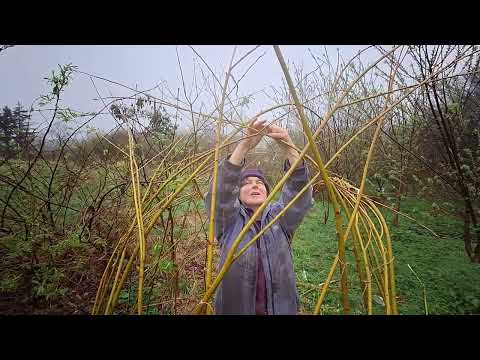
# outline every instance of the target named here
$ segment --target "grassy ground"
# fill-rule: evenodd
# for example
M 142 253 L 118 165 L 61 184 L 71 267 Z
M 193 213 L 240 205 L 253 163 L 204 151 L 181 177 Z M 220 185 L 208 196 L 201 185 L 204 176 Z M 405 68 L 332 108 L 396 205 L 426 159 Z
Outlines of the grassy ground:
M 439 237 L 434 236 L 419 225 L 405 218 L 400 217 L 400 223 L 398 227 L 391 226 L 391 212 L 383 212 L 391 228 L 396 271 L 398 304 L 400 314 L 425 314 L 423 286 L 410 269 L 409 264 L 425 285 L 428 311 L 431 314 L 463 314 L 480 313 L 480 266 L 470 263 L 464 251 L 462 236 L 463 224 L 460 219 L 448 214 L 437 212 L 429 203 L 407 198 L 402 204 L 402 211 L 408 214 L 437 233 Z M 336 244 L 334 222 L 331 211 L 326 225 L 322 220 L 326 207 L 318 201 L 295 234 L 293 246 L 294 258 L 302 311 L 312 314 L 319 292 L 316 287 L 325 280 L 336 253 Z M 335 283 L 328 295 L 322 311 L 327 314 L 342 314 L 338 291 L 338 283 Z M 359 284 L 354 279 L 351 284 L 352 290 L 351 300 L 353 313 L 363 313 Z M 353 259 L 350 255 L 348 271 L 354 271 Z M 373 308 L 375 313 L 382 313 L 382 308 L 377 305 Z M 339 277 L 337 272 L 334 279 Z
M 452 215 L 438 212 L 438 208 L 426 202 L 409 199 L 402 202 L 402 210 L 432 229 L 441 236 L 436 237 L 417 224 L 405 218 L 400 218 L 400 227 L 390 226 L 393 241 L 399 310 L 401 314 L 425 314 L 425 309 L 422 285 L 407 265 L 410 265 L 425 284 L 428 310 L 432 314 L 449 314 L 480 313 L 480 266 L 470 263 L 464 252 L 462 239 L 463 223 Z M 40 312 L 51 313 L 58 304 L 58 312 L 71 313 L 82 303 L 79 311 L 87 312 L 92 304 L 99 279 L 108 259 L 107 252 L 98 244 L 94 247 L 102 232 L 90 234 L 93 244 L 80 241 L 78 234 L 81 225 L 81 214 L 67 214 L 66 235 L 59 237 L 54 237 L 51 244 L 43 238 L 44 227 L 34 228 L 39 243 L 42 247 L 38 251 L 39 263 L 33 276 L 32 294 L 47 302 Z M 323 222 L 325 207 L 318 201 L 295 235 L 293 246 L 295 266 L 302 309 L 304 313 L 312 313 L 319 293 L 318 285 L 324 281 L 333 261 L 337 248 L 332 212 L 327 222 Z M 176 258 L 180 265 L 178 302 L 177 313 L 191 309 L 203 290 L 203 269 L 206 240 L 202 234 L 196 234 L 198 222 L 193 216 L 182 235 L 174 228 L 174 238 L 185 237 L 176 250 Z M 23 307 L 17 311 L 30 313 L 41 306 L 37 303 L 32 304 L 32 311 L 22 305 L 18 294 L 23 288 L 21 275 L 31 262 L 32 241 L 25 241 L 21 232 L 4 235 L 0 249 L 3 262 L 0 272 L 0 313 L 9 312 L 13 304 Z M 165 302 L 159 309 L 149 309 L 148 313 L 172 313 L 171 301 L 167 303 L 166 298 L 170 296 L 173 270 L 168 255 L 160 260 L 152 296 L 154 303 Z M 89 200 L 89 194 L 96 194 L 100 183 L 97 178 L 103 178 L 101 172 L 96 172 L 90 178 L 81 181 L 81 187 L 75 193 L 70 206 L 82 209 Z M 323 310 L 327 314 L 342 314 L 338 293 L 338 283 L 334 283 L 327 297 Z M 351 295 L 352 313 L 363 314 L 360 287 L 354 274 L 351 285 L 352 291 Z M 32 205 L 32 201 L 17 191 L 11 202 L 22 212 L 28 215 L 28 210 Z M 103 221 L 118 221 L 118 215 L 103 212 L 97 217 Z M 179 219 L 187 207 L 185 203 L 175 208 Z M 347 254 L 350 272 L 354 271 L 351 249 Z M 199 201 L 199 212 L 205 215 L 204 204 Z M 382 307 L 376 304 L 374 313 L 382 313 Z M 4 199 L 8 189 L 2 188 L 0 193 Z M 152 237 L 164 238 L 162 234 L 153 232 Z M 35 176 L 44 176 L 48 182 L 48 174 L 41 172 Z M 131 299 L 126 292 L 122 301 Z M 0 172 L 16 170 L 0 168 Z M 386 212 L 387 221 L 390 222 L 390 213 Z M 156 268 L 157 263 L 153 262 L 149 266 Z M 108 207 L 110 203 L 106 202 L 101 206 Z M 125 202 L 126 208 L 131 202 Z

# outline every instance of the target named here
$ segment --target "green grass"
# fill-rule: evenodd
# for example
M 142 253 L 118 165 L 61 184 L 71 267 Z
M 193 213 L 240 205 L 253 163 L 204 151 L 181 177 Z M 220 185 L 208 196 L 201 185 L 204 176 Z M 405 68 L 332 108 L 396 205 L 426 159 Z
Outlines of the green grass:
M 391 231 L 395 260 L 396 282 L 399 314 L 425 314 L 423 286 L 409 268 L 408 263 L 425 285 L 428 310 L 429 314 L 463 314 L 480 313 L 480 265 L 471 263 L 465 253 L 462 237 L 463 231 L 463 222 L 452 215 L 433 213 L 434 208 L 429 203 L 413 199 L 405 199 L 402 203 L 402 211 L 408 214 L 437 233 L 439 237 L 434 236 L 419 225 L 401 216 L 399 227 L 391 226 L 391 212 L 383 211 Z M 310 286 L 324 283 L 336 253 L 337 248 L 333 215 L 331 211 L 328 221 L 324 225 L 323 216 L 326 206 L 317 202 L 295 234 L 293 245 L 294 259 L 302 312 L 312 313 L 320 292 Z M 360 288 L 357 282 L 351 248 L 347 245 L 347 256 L 349 276 L 352 280 L 350 285 L 352 289 L 351 296 L 352 313 L 365 313 L 362 307 Z M 342 314 L 342 309 L 338 292 L 338 282 L 331 286 L 322 310 L 326 314 Z M 375 303 L 374 313 L 382 314 L 382 307 Z M 337 270 L 334 279 L 339 278 Z
M 407 199 L 402 202 L 402 210 L 436 232 L 440 237 L 434 236 L 419 225 L 400 216 L 400 225 L 396 227 L 390 226 L 393 243 L 399 313 L 404 314 L 425 314 L 422 284 L 410 269 L 409 264 L 425 285 L 429 314 L 453 314 L 480 313 L 480 265 L 471 264 L 465 253 L 462 238 L 463 222 L 452 215 L 439 213 L 435 205 L 414 199 Z M 324 282 L 336 254 L 337 247 L 333 215 L 331 211 L 327 223 L 323 223 L 325 206 L 318 201 L 295 234 L 293 245 L 294 261 L 302 310 L 306 313 L 312 313 L 319 294 L 318 285 Z M 0 292 L 12 292 L 19 286 L 24 266 L 28 266 L 33 242 L 24 240 L 20 228 L 19 232 L 4 236 L 1 249 L 5 265 L 0 272 Z M 81 242 L 78 236 L 78 212 L 68 211 L 66 236 L 56 241 L 53 246 L 42 243 L 40 254 L 50 254 L 60 258 L 68 249 L 84 254 L 87 245 Z M 58 286 L 63 273 L 46 266 L 36 273 L 34 287 L 37 295 L 51 298 L 55 296 L 61 297 L 63 289 Z M 347 258 L 351 290 L 350 298 L 353 314 L 366 313 L 362 306 L 360 286 L 356 275 L 351 249 L 351 244 L 347 244 Z M 342 314 L 337 282 L 332 285 L 322 308 L 325 314 Z M 34 201 L 18 190 L 10 201 L 30 222 L 29 211 Z M 103 178 L 102 170 L 96 169 L 87 181 L 81 182 L 81 189 L 96 194 Z M 69 206 L 82 209 L 86 204 L 80 191 L 76 191 Z M 42 224 L 33 228 L 33 236 L 40 239 L 46 229 Z M 186 210 L 187 202 L 176 207 L 175 214 L 179 218 Z M 79 263 L 69 265 L 77 271 L 84 270 L 83 258 L 79 257 Z M 47 168 L 40 166 L 37 175 L 49 180 Z M 203 201 L 198 200 L 199 211 L 205 215 L 206 210 Z M 382 314 L 383 308 L 375 303 L 374 313 Z M 0 167 L 0 173 L 10 174 L 11 168 Z M 5 198 L 9 188 L 0 188 L 0 195 Z M 23 170 L 26 165 L 19 161 L 14 165 Z M 391 212 L 385 211 L 387 222 L 391 221 Z M 54 183 L 55 190 L 63 184 L 59 181 Z M 162 232 L 154 229 L 154 235 L 161 236 Z M 52 199 L 60 203 L 62 197 Z M 108 199 L 101 206 L 108 207 Z M 115 185 L 108 180 L 108 187 Z M 337 271 L 333 279 L 339 279 Z M 175 226 L 175 235 L 180 230 Z M 66 175 L 62 169 L 59 175 Z M 30 184 L 25 182 L 28 189 Z

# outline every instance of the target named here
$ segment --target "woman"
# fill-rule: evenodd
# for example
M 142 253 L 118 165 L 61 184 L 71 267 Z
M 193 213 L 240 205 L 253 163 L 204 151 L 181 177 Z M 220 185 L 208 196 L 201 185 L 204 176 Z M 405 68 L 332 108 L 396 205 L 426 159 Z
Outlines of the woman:
M 312 200 L 312 191 L 311 186 L 261 238 L 234 262 L 217 289 L 215 299 L 215 314 L 296 314 L 299 308 L 291 248 L 291 242 L 294 232 L 311 206 Z M 269 185 L 260 169 L 243 169 L 245 156 L 251 150 L 256 147 L 264 135 L 276 140 L 285 151 L 287 156 L 284 167 L 285 172 L 299 157 L 298 152 L 289 146 L 294 145 L 287 131 L 279 126 L 271 125 L 265 126 L 265 120 L 252 122 L 248 128 L 247 137 L 240 141 L 231 155 L 219 164 L 217 183 L 217 192 L 215 236 L 221 248 L 220 267 L 224 262 L 233 242 L 256 209 L 263 204 L 270 190 Z M 301 163 L 285 183 L 278 201 L 269 203 L 240 244 L 239 249 L 249 242 L 264 226 L 270 222 L 309 181 L 307 168 Z M 207 212 L 209 216 L 212 183 L 205 199 Z

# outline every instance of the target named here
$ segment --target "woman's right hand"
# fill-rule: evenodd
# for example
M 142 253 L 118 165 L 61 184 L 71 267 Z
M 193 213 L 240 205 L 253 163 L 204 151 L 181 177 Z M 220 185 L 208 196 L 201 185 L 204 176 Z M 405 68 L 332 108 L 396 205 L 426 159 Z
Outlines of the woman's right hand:
M 245 157 L 247 153 L 258 145 L 264 135 L 266 135 L 267 127 L 265 126 L 266 120 L 262 120 L 254 119 L 248 125 L 247 129 L 246 138 L 242 139 L 237 145 L 229 159 L 232 164 L 240 166 L 242 164 Z
M 261 140 L 264 135 L 266 135 L 267 131 L 266 120 L 262 120 L 254 119 L 248 124 L 246 138 L 241 140 L 240 145 L 248 151 L 256 147 Z

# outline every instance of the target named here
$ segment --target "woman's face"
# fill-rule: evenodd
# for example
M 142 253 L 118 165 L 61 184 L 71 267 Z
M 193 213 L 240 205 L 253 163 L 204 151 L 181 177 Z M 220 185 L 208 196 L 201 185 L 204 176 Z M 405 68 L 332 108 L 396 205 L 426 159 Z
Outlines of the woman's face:
M 264 182 L 260 179 L 256 177 L 248 177 L 242 180 L 240 191 L 240 199 L 243 204 L 247 207 L 254 209 L 258 208 L 266 199 L 267 195 L 267 191 Z

